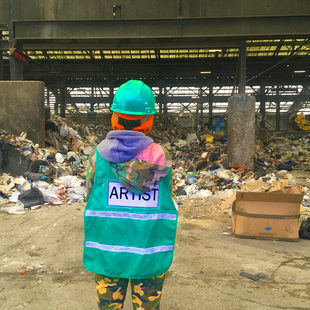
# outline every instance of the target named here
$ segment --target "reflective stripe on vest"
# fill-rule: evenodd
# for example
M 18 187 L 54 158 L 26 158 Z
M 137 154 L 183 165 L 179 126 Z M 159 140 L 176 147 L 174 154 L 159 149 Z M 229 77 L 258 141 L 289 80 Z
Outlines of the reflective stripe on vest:
M 176 220 L 176 215 L 174 214 L 168 214 L 164 213 L 156 214 L 140 214 L 124 212 L 116 212 L 102 211 L 86 210 L 85 212 L 85 216 L 105 217 L 110 218 L 124 218 L 140 220 L 155 220 L 159 219 L 172 220 Z
M 169 246 L 160 246 L 148 248 L 127 247 L 123 246 L 111 245 L 100 244 L 96 242 L 87 242 L 86 241 L 85 246 L 91 248 L 96 248 L 105 251 L 117 252 L 122 253 L 131 253 L 143 255 L 156 253 L 161 252 L 173 251 L 173 245 Z

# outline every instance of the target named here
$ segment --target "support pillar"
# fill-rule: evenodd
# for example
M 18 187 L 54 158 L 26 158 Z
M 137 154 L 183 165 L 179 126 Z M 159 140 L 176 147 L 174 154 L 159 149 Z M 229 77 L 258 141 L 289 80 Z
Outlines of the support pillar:
M 60 116 L 64 118 L 65 118 L 66 104 L 66 86 L 65 88 L 64 86 L 60 88 Z
M 94 112 L 94 107 L 95 103 L 93 102 L 94 98 L 94 87 L 91 87 L 91 97 L 90 108 L 90 112 Z
M 23 63 L 19 60 L 15 58 L 15 57 L 11 55 L 9 58 L 10 70 L 10 80 L 23 80 Z
M 261 123 L 260 122 L 261 127 L 265 128 L 265 119 L 266 115 L 265 110 L 265 86 L 261 85 L 260 88 L 260 112 L 262 116 Z
M 47 105 L 50 106 L 50 94 L 48 86 L 46 89 L 46 97 Z
M 211 130 L 213 127 L 213 86 L 209 86 L 209 124 L 208 128 Z
M 279 132 L 280 130 L 280 107 L 279 90 L 279 86 L 277 86 L 277 90 L 276 92 L 277 96 L 276 103 L 276 131 Z
M 3 80 L 4 78 L 4 72 L 3 57 L 3 52 L 4 51 L 0 50 L 0 80 Z M 2 30 L 0 30 L 0 41 L 2 38 Z
M 203 123 L 203 100 L 202 96 L 203 92 L 201 87 L 200 86 L 199 93 L 199 102 L 200 108 L 199 106 L 200 110 L 200 124 L 202 127 Z
M 255 119 L 255 97 L 238 94 L 237 95 L 231 96 L 228 101 L 228 121 L 227 125 L 228 139 L 228 158 L 230 163 L 240 165 L 244 165 L 248 168 L 253 168 L 254 164 Z
M 22 44 L 21 44 L 14 39 L 14 29 L 12 19 L 13 21 L 13 12 L 12 1 L 8 1 L 8 16 L 9 24 L 8 22 L 9 28 L 9 40 L 10 52 L 14 50 L 14 48 L 17 48 L 21 53 L 22 49 Z M 23 63 L 12 55 L 11 54 L 9 58 L 10 72 L 10 80 L 23 80 Z
M 163 99 L 163 88 L 161 87 L 159 87 L 159 101 L 158 99 L 159 103 L 159 114 L 162 115 L 163 111 L 163 101 L 162 103 Z
M 55 100 L 54 111 L 55 115 L 59 115 L 59 114 L 60 98 L 59 91 L 56 87 L 55 92 Z
M 246 42 L 247 41 L 243 40 L 240 42 L 240 46 L 239 51 L 240 51 L 239 56 L 239 94 L 245 94 L 246 84 Z
M 112 86 L 110 86 L 109 89 L 109 107 L 110 109 L 113 102 L 114 91 L 114 87 Z
M 166 116 L 168 112 L 167 105 L 167 90 L 168 89 L 164 88 L 163 100 L 164 114 Z

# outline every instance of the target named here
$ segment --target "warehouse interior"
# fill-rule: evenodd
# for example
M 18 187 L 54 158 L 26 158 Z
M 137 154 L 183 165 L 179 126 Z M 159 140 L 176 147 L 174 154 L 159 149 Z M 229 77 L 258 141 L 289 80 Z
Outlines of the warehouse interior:
M 179 214 L 174 261 L 167 274 L 161 305 L 162 310 L 223 309 L 310 309 L 310 259 L 308 251 L 310 233 L 310 5 L 308 0 L 129 0 L 43 0 L 0 0 L 0 212 L 0 235 L 3 239 L 0 267 L 4 275 L 0 280 L 0 309 L 92 309 L 96 307 L 96 291 L 91 274 L 84 269 L 82 261 L 84 201 L 89 155 L 111 129 L 111 108 L 115 93 L 122 84 L 130 80 L 140 80 L 151 88 L 155 97 L 156 114 L 150 137 L 168 150 L 172 157 L 173 179 L 173 195 Z M 245 205 L 250 202 L 256 206 L 253 222 L 243 224 L 251 233 L 237 233 L 237 217 L 250 218 Z M 26 207 L 18 197 L 37 187 L 44 195 L 37 202 Z M 274 214 L 280 204 L 288 205 L 289 214 Z M 266 218 L 263 232 L 254 232 L 259 222 Z M 269 216 L 257 214 L 270 204 Z M 124 310 L 131 309 L 131 300 L 126 297 Z M 269 200 L 268 194 L 280 197 Z
M 84 113 L 107 112 L 117 87 L 128 79 L 143 79 L 156 92 L 158 109 L 163 113 L 189 114 L 198 121 L 206 121 L 211 128 L 215 115 L 226 112 L 228 97 L 238 92 L 238 87 L 244 88 L 247 93 L 256 96 L 256 110 L 262 114 L 263 124 L 267 113 L 273 113 L 276 121 L 267 123 L 270 130 L 280 131 L 280 117 L 296 111 L 309 112 L 309 42 L 307 10 L 307 2 L 301 2 L 296 9 L 289 1 L 281 5 L 283 12 L 279 12 L 279 7 L 266 1 L 253 12 L 254 4 L 242 2 L 242 11 L 238 9 L 241 4 L 234 1 L 225 4 L 225 10 L 219 10 L 213 2 L 196 1 L 191 4 L 176 1 L 163 4 L 165 15 L 158 7 L 157 1 L 149 3 L 148 7 L 142 7 L 139 1 L 128 7 L 125 3 L 118 4 L 114 1 L 107 1 L 103 4 L 94 4 L 98 13 L 94 13 L 88 4 L 79 3 L 78 7 L 72 7 L 70 2 L 62 2 L 55 8 L 47 2 L 36 7 L 35 2 L 28 5 L 37 9 L 24 12 L 20 1 L 9 2 L 3 1 L 2 8 L 1 44 L 0 75 L 5 80 L 40 80 L 45 82 L 45 103 L 51 107 L 51 112 L 65 117 L 66 113 L 71 110 Z M 25 56 L 24 63 L 17 55 L 14 59 L 13 50 Z

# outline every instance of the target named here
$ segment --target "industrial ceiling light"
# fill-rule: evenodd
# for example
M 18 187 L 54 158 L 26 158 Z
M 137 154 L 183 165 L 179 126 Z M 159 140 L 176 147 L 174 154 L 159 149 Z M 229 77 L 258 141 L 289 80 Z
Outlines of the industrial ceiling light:
M 211 74 L 211 71 L 201 71 L 200 74 Z
M 307 71 L 303 70 L 295 70 L 294 73 L 305 73 Z

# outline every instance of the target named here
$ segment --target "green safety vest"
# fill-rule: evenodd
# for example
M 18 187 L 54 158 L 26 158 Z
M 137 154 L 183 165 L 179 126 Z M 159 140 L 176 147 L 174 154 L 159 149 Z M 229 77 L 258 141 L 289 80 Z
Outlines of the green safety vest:
M 142 279 L 160 275 L 167 271 L 172 263 L 177 224 L 177 211 L 171 197 L 170 188 L 171 170 L 150 192 L 140 195 L 131 193 L 116 179 L 108 162 L 96 151 L 96 167 L 94 185 L 84 213 L 84 231 L 85 235 L 84 244 L 83 263 L 86 269 L 91 272 L 117 278 Z

